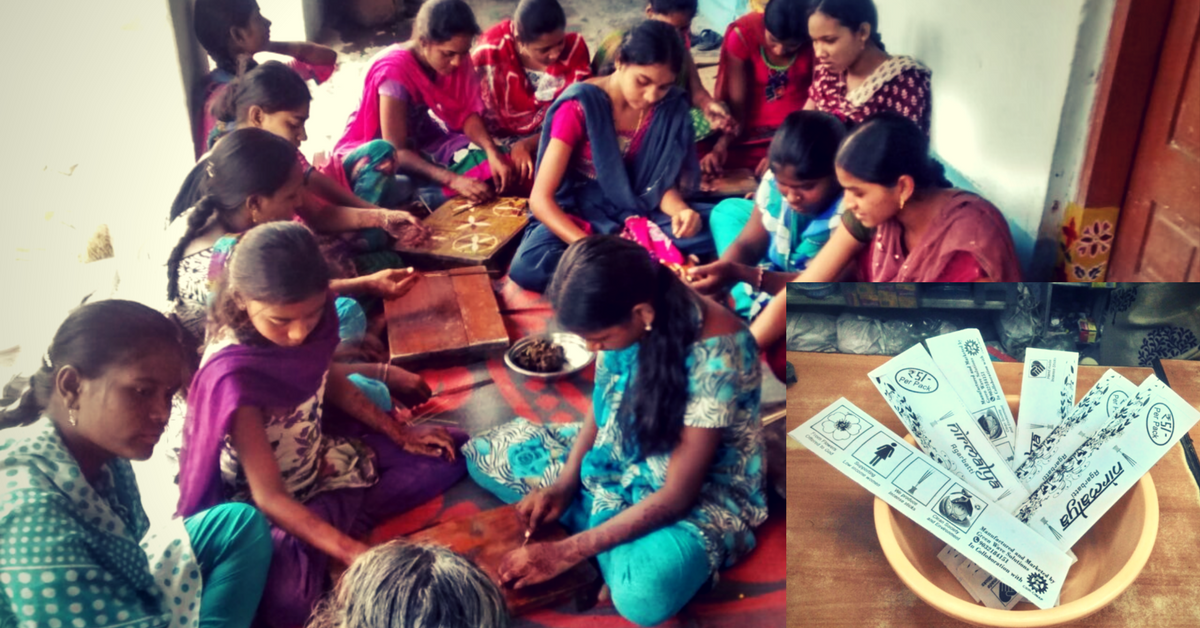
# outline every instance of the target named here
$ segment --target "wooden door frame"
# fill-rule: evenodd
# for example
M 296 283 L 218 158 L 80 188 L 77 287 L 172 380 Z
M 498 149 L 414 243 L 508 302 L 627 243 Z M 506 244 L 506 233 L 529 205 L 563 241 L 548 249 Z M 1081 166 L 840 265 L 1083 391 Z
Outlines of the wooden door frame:
M 1076 201 L 1082 207 L 1122 207 L 1127 193 L 1142 130 L 1142 125 L 1148 106 L 1174 0 L 1117 0 L 1098 83 L 1086 150 L 1080 174 Z

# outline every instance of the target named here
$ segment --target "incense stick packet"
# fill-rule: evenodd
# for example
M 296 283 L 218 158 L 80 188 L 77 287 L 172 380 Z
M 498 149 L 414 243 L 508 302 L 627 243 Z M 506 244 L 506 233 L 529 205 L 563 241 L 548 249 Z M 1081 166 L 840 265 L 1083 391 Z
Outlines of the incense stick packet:
M 926 343 L 931 357 L 982 431 L 1001 455 L 1010 468 L 1014 468 L 1016 425 L 979 331 L 972 328 L 927 339 Z
M 1000 504 L 1005 511 L 1011 512 L 1027 498 L 1029 492 L 1018 480 L 1001 455 L 984 435 L 924 348 L 918 344 L 869 373 L 871 380 L 925 452 L 945 468 L 991 500 Z
M 1057 599 L 1071 561 L 1067 554 L 1017 520 L 1002 507 L 954 476 L 937 462 L 911 445 L 843 397 L 791 432 L 791 436 L 821 458 L 974 562 L 986 566 L 1003 581 L 1040 608 L 1051 608 Z
M 1070 456 L 1055 468 L 1047 481 L 1038 488 L 1016 513 L 1017 518 L 1056 542 L 1060 549 L 1068 549 L 1162 458 L 1200 419 L 1200 412 L 1151 374 L 1138 389 L 1132 401 L 1123 406 L 1110 421 L 1088 439 Z
M 1066 419 L 1052 430 L 1033 450 L 1030 455 L 1016 471 L 1017 478 L 1031 491 L 1042 485 L 1058 465 L 1079 448 L 1085 440 L 1106 424 L 1135 394 L 1138 387 L 1115 371 L 1109 369 L 1084 396 Z
M 1018 413 L 1021 422 L 1017 424 L 1016 441 L 1016 453 L 1013 468 L 1019 468 L 1045 437 L 1068 417 L 1074 405 L 1076 388 L 1077 353 L 1030 348 L 1026 351 Z

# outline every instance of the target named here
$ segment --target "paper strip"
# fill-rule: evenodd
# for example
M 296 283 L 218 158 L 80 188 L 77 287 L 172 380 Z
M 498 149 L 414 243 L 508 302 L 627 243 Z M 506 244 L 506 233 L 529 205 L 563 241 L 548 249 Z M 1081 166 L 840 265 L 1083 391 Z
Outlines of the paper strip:
M 1152 375 L 1139 387 L 1133 400 L 1118 411 L 1114 417 L 1054 470 L 1048 481 L 1038 488 L 1016 514 L 1017 518 L 1054 539 L 1060 549 L 1069 549 L 1098 520 L 1200 420 L 1200 413 L 1177 394 Z
M 978 329 L 971 328 L 925 340 L 932 358 L 977 424 L 1011 468 L 1015 468 L 1015 422 Z
M 1017 477 L 1031 492 L 1043 484 L 1059 464 L 1076 451 L 1087 439 L 1107 423 L 1136 393 L 1138 387 L 1115 371 L 1108 370 L 1086 394 L 1063 423 L 1054 428 L 1016 471 Z
M 1015 468 L 1019 468 L 1044 438 L 1066 419 L 1074 405 L 1076 386 L 1077 353 L 1030 348 L 1026 352 L 1018 414 L 1020 421 L 1017 425 Z
M 789 434 L 827 462 L 965 556 L 988 570 L 1040 608 L 1051 608 L 1057 598 L 1071 561 L 1065 553 L 1021 523 L 997 504 L 955 477 L 936 462 L 842 397 Z
M 985 436 L 924 348 L 916 345 L 869 373 L 869 377 L 924 451 L 942 466 L 1009 512 L 1018 507 L 1027 497 L 1029 492 L 1020 482 L 999 453 Z

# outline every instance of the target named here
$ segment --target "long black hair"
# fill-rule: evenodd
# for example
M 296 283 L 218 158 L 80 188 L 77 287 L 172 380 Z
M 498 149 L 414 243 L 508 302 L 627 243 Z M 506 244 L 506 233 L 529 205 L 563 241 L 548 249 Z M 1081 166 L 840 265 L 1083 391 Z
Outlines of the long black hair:
M 853 32 L 858 30 L 862 24 L 869 24 L 871 31 L 869 41 L 873 43 L 881 50 L 886 51 L 878 27 L 878 13 L 873 0 L 809 0 L 808 12 L 810 16 L 818 11 L 836 20 L 842 25 Z
M 835 174 L 834 163 L 839 146 L 846 136 L 845 126 L 837 117 L 827 113 L 814 111 L 796 111 L 788 115 L 772 139 L 768 153 L 768 161 L 774 167 L 787 167 L 795 178 L 808 180 L 821 179 Z
M 208 317 L 208 337 L 213 339 L 222 328 L 231 328 L 242 342 L 261 344 L 266 340 L 252 327 L 244 309 L 234 297 L 277 305 L 284 305 L 299 302 L 329 290 L 330 271 L 312 232 L 302 224 L 294 222 L 271 222 L 254 227 L 241 237 L 226 268 L 224 276 L 218 279 L 216 292 Z
M 809 15 L 807 0 L 770 0 L 764 10 L 764 19 L 765 29 L 781 42 L 803 44 L 810 40 L 807 23 Z
M 212 115 L 218 120 L 225 122 L 245 121 L 250 107 L 257 106 L 270 115 L 282 111 L 294 111 L 311 102 L 311 94 L 308 87 L 298 73 L 282 63 L 272 60 L 257 66 L 232 81 L 211 108 Z
M 566 19 L 565 12 L 558 0 L 521 0 L 514 13 L 513 20 L 516 25 L 516 37 L 521 43 L 528 44 L 543 36 L 566 28 Z
M 694 19 L 698 9 L 698 0 L 649 0 L 648 5 L 651 12 L 655 14 L 668 16 L 674 13 L 683 13 Z
M 939 188 L 953 187 L 944 174 L 944 166 L 929 154 L 929 139 L 914 122 L 897 112 L 885 111 L 871 116 L 846 137 L 836 157 L 836 165 L 856 177 L 868 182 L 893 188 L 902 175 L 911 176 L 917 189 L 934 187 Z
M 100 377 L 110 366 L 117 365 L 149 349 L 174 351 L 178 353 L 182 370 L 184 353 L 179 337 L 179 328 L 158 311 L 136 302 L 121 300 L 103 300 L 81 306 L 72 312 L 59 327 L 55 334 L 41 366 L 30 378 L 29 385 L 14 405 L 0 411 L 0 427 L 27 425 L 37 420 L 45 410 L 54 391 L 54 383 L 59 370 L 65 366 L 73 366 L 86 380 Z
M 640 342 L 636 380 L 623 398 L 615 419 L 625 422 L 630 445 L 636 445 L 644 455 L 668 452 L 679 442 L 688 395 L 688 370 L 685 362 L 690 346 L 700 338 L 700 326 L 694 294 L 669 268 L 653 260 L 639 244 L 614 236 L 585 237 L 571 245 L 562 256 L 547 293 L 560 324 L 568 330 L 587 333 L 630 322 L 634 305 L 650 303 L 656 311 L 652 328 Z
M 613 62 L 619 62 L 625 65 L 647 66 L 661 64 L 665 65 L 677 76 L 682 69 L 684 60 L 687 53 L 679 33 L 667 23 L 657 20 L 645 20 L 626 32 L 614 56 Z
M 193 22 L 197 39 L 216 63 L 217 67 L 232 74 L 237 74 L 239 70 L 237 60 L 231 50 L 231 37 L 230 30 L 235 27 L 245 28 L 254 12 L 258 7 L 256 0 L 195 0 Z M 252 59 L 247 62 L 246 70 L 255 66 Z
M 242 208 L 251 195 L 271 196 L 286 184 L 297 163 L 297 149 L 286 140 L 262 129 L 250 127 L 235 130 L 218 142 L 209 156 L 197 163 L 183 184 L 172 206 L 170 218 L 175 219 L 189 207 L 195 206 L 187 222 L 187 230 L 168 258 L 168 299 L 174 300 L 178 292 L 178 266 L 188 245 L 215 216 L 217 220 L 226 220 Z
M 463 0 L 427 0 L 419 9 L 413 25 L 413 37 L 432 43 L 440 44 L 460 35 L 478 36 L 481 31 L 471 7 Z

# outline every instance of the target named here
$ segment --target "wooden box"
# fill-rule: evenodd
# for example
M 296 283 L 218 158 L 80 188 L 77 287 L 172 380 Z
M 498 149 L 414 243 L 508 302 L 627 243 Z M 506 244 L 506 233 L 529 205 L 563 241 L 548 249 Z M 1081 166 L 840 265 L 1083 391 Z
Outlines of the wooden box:
M 529 220 L 528 199 L 506 197 L 476 206 L 464 198 L 458 197 L 448 201 L 421 222 L 433 232 L 429 244 L 418 248 L 396 247 L 404 260 L 416 267 L 441 269 L 468 266 L 483 265 L 493 271 L 504 272 L 510 245 L 515 247 Z
M 501 583 L 498 572 L 503 557 L 509 552 L 521 546 L 524 540 L 525 527 L 517 514 L 514 506 L 509 505 L 438 525 L 407 537 L 414 542 L 425 542 L 443 545 L 464 556 L 481 568 L 493 582 L 500 586 L 511 614 L 518 616 L 533 610 L 574 601 L 582 608 L 594 603 L 594 596 L 599 588 L 599 574 L 589 561 L 584 561 L 566 572 L 546 582 L 516 590 Z M 558 523 L 543 524 L 530 539 L 530 543 L 558 541 L 567 537 L 567 531 Z
M 485 266 L 477 266 L 424 274 L 408 293 L 399 298 L 384 301 L 391 362 L 398 365 L 464 363 L 503 353 L 509 345 L 508 337 L 491 284 L 491 279 Z

